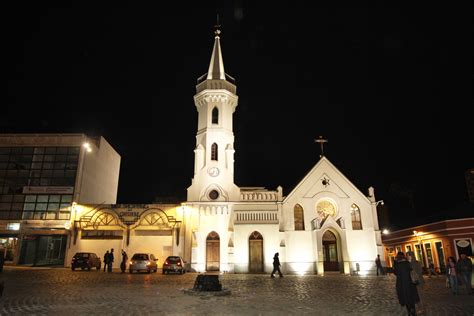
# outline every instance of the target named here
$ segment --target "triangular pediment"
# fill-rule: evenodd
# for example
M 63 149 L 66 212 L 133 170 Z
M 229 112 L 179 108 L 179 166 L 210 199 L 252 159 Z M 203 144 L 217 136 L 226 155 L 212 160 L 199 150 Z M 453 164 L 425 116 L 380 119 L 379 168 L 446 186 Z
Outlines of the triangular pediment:
M 344 233 L 340 226 L 332 216 L 327 217 L 324 222 L 319 229 L 319 230 L 323 231 L 327 229 L 332 229 L 336 231 L 341 235 L 345 234 Z
M 303 197 L 308 198 L 312 198 L 318 194 L 322 192 L 330 192 L 338 197 L 343 198 L 348 198 L 349 196 L 337 183 L 334 179 L 325 172 L 321 176 L 317 176 L 310 178 L 312 183 L 312 187 L 311 185 L 308 190 L 304 193 Z
M 285 200 L 289 200 L 292 196 L 296 195 L 305 198 L 312 198 L 323 193 L 329 193 L 333 196 L 338 197 L 343 199 L 351 197 L 358 196 L 369 202 L 366 196 L 347 178 L 325 157 L 323 156 L 318 162 L 285 198 Z

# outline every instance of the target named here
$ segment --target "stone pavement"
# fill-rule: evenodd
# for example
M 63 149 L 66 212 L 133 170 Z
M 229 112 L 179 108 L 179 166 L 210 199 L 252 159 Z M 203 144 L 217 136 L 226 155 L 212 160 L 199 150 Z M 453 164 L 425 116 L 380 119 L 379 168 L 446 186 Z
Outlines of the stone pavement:
M 231 290 L 231 296 L 196 295 L 185 294 L 183 290 L 192 288 L 197 275 L 195 272 L 182 275 L 142 274 L 122 274 L 116 271 L 110 273 L 99 271 L 73 271 L 63 268 L 38 269 L 34 268 L 5 267 L 0 279 L 5 285 L 3 296 L 0 300 L 0 315 L 406 315 L 405 309 L 399 306 L 395 292 L 395 276 L 359 276 L 329 275 L 323 276 L 309 275 L 305 276 L 287 275 L 282 278 L 271 279 L 268 275 L 223 274 L 219 277 L 223 287 Z M 424 296 L 427 309 L 426 315 L 474 315 L 474 295 L 468 296 L 463 292 L 455 297 L 445 286 L 445 278 L 441 277 L 427 279 Z

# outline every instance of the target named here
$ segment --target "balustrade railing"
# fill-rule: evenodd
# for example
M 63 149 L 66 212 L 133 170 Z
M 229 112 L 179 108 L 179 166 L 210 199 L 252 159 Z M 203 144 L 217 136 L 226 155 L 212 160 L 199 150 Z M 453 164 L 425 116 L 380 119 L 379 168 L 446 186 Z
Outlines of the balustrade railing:
M 235 219 L 234 223 L 237 224 L 274 224 L 278 223 L 278 211 L 272 211 L 235 211 Z

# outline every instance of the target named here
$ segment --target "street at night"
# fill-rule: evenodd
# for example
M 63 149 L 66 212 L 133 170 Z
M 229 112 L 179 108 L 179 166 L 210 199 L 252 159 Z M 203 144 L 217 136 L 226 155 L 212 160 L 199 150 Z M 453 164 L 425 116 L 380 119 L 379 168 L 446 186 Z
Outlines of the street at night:
M 202 295 L 188 295 L 183 291 L 193 287 L 197 274 L 189 273 L 182 275 L 163 275 L 160 270 L 155 274 L 122 274 L 117 271 L 110 273 L 99 271 L 73 271 L 63 268 L 37 268 L 5 267 L 1 277 L 5 284 L 0 306 L 1 315 L 128 315 L 304 315 L 406 315 L 406 310 L 398 304 L 395 292 L 395 276 L 363 276 L 327 275 L 323 276 L 309 275 L 304 276 L 286 275 L 282 278 L 271 279 L 268 274 L 221 274 L 219 278 L 223 287 L 230 290 L 231 294 L 226 296 Z M 474 300 L 463 292 L 462 287 L 460 294 L 455 297 L 445 286 L 445 276 L 426 278 L 426 290 L 423 297 L 426 307 L 426 315 L 474 315 Z
M 192 4 L 156 3 L 149 7 L 73 4 L 69 7 L 51 7 L 46 3 L 9 3 L 5 35 L 7 88 L 0 113 L 0 315 L 447 315 L 474 315 L 473 285 L 474 245 L 474 156 L 472 82 L 471 18 L 461 16 L 472 10 L 453 5 L 396 7 L 391 3 L 351 6 L 286 3 L 252 3 L 234 0 Z

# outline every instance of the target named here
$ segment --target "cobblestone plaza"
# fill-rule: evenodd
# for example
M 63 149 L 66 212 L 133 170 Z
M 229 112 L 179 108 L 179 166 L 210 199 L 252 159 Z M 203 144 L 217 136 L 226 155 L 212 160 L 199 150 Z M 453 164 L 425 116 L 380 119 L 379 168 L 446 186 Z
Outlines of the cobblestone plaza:
M 391 275 L 385 276 L 350 276 L 338 274 L 321 276 L 311 275 L 302 276 L 290 275 L 273 279 L 264 274 L 223 274 L 219 277 L 223 287 L 232 291 L 230 296 L 198 295 L 187 295 L 183 290 L 193 288 L 197 273 L 188 273 L 184 275 L 162 275 L 160 269 L 157 274 L 122 274 L 116 271 L 109 273 L 98 271 L 73 271 L 63 268 L 38 268 L 6 267 L 0 277 L 5 286 L 0 305 L 0 315 L 176 315 L 383 315 L 406 315 L 406 311 L 398 303 L 395 292 L 395 277 Z M 466 295 L 461 288 L 461 293 L 455 297 L 445 286 L 445 276 L 427 279 L 424 297 L 427 312 L 424 315 L 474 315 L 474 297 Z

